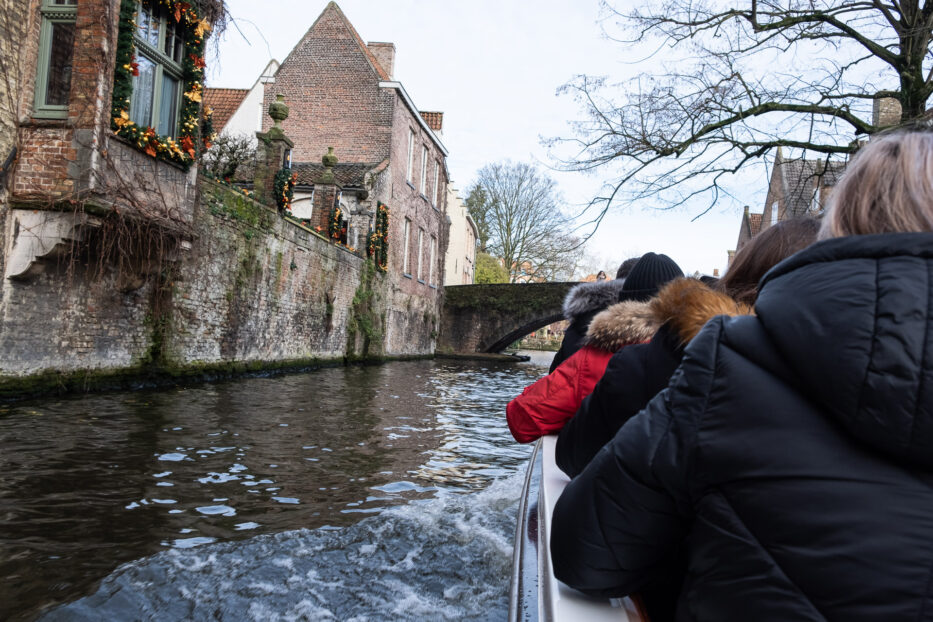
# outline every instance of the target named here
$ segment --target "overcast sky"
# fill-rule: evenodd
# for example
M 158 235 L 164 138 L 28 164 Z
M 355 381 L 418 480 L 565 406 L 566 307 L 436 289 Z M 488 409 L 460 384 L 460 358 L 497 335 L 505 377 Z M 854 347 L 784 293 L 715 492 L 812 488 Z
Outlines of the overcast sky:
M 448 164 L 455 188 L 465 189 L 483 164 L 508 159 L 554 166 L 540 138 L 572 135 L 568 123 L 581 115 L 578 105 L 555 91 L 577 74 L 605 75 L 616 81 L 652 68 L 657 59 L 642 61 L 638 52 L 606 39 L 601 28 L 598 0 L 344 0 L 338 3 L 364 41 L 387 41 L 396 44 L 395 79 L 401 81 L 419 109 L 445 112 L 443 140 L 450 153 Z M 690 205 L 676 211 L 659 211 L 651 205 L 632 205 L 616 211 L 605 221 L 586 249 L 608 269 L 627 257 L 650 251 L 667 253 L 687 272 L 711 273 L 726 266 L 727 250 L 735 247 L 743 203 L 760 212 L 767 183 L 766 170 L 758 168 L 735 198 L 694 222 L 690 220 L 706 205 Z M 327 4 L 324 0 L 226 0 L 234 21 L 219 42 L 219 57 L 209 56 L 208 86 L 249 88 L 271 57 L 282 62 Z M 611 173 L 590 175 L 549 172 L 559 184 L 570 213 L 575 212 L 596 194 Z

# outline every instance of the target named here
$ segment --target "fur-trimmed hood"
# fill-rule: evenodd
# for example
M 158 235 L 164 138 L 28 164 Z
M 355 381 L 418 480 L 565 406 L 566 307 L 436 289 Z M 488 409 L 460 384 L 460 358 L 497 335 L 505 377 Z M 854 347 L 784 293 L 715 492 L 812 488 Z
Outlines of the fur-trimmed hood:
M 752 307 L 734 300 L 726 294 L 712 290 L 709 286 L 694 278 L 680 278 L 669 283 L 659 291 L 658 295 L 648 303 L 652 317 L 659 325 L 669 323 L 673 331 L 679 338 L 682 344 L 688 344 L 709 320 L 718 315 L 736 316 L 741 315 L 755 315 Z
M 652 313 L 648 302 L 630 301 L 624 301 L 612 305 L 595 316 L 590 324 L 584 343 L 607 351 L 614 352 L 625 345 L 642 342 L 649 341 L 657 331 L 661 324 L 657 321 Z
M 624 279 L 616 279 L 614 280 L 583 283 L 572 288 L 568 293 L 563 304 L 563 313 L 566 320 L 573 322 L 580 316 L 596 310 L 605 309 L 619 300 L 619 295 L 624 283 Z

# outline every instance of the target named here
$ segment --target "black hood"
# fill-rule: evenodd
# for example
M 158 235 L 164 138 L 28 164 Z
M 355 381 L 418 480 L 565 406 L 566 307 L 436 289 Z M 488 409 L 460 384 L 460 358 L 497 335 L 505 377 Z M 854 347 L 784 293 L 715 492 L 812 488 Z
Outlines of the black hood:
M 762 279 L 756 309 L 759 320 L 806 394 L 861 442 L 897 461 L 928 469 L 933 468 L 933 273 L 933 234 L 927 233 L 854 236 L 820 242 L 777 265 Z

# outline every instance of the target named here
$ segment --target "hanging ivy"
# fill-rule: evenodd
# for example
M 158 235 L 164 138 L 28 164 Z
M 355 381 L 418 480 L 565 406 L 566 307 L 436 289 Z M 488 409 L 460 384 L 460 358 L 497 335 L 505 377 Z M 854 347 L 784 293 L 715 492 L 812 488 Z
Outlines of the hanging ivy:
M 291 206 L 294 196 L 294 190 L 297 180 L 297 174 L 286 168 L 281 168 L 275 175 L 273 181 L 273 191 L 279 210 L 284 212 L 291 213 Z
M 136 0 L 121 0 L 113 88 L 111 126 L 115 134 L 128 140 L 142 151 L 153 157 L 179 164 L 187 170 L 197 157 L 198 132 L 201 127 L 201 104 L 204 86 L 204 40 L 211 27 L 191 3 L 181 0 L 150 0 L 150 5 L 154 8 L 162 7 L 170 20 L 174 19 L 177 30 L 184 39 L 185 51 L 182 63 L 183 102 L 180 113 L 180 126 L 178 139 L 160 135 L 151 127 L 142 127 L 132 121 L 129 114 L 133 77 L 139 73 L 135 57 L 134 35 L 136 30 Z M 205 135 L 209 143 L 212 137 Z
M 389 208 L 381 202 L 377 204 L 377 210 L 374 228 L 370 234 L 367 249 L 368 256 L 372 257 L 377 268 L 382 272 L 387 272 L 388 256 Z

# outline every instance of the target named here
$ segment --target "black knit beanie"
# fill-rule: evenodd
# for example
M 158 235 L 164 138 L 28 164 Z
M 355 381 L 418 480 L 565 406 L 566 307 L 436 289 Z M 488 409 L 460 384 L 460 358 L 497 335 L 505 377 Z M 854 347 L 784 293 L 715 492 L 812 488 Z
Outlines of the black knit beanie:
M 673 279 L 685 276 L 679 266 L 670 258 L 666 255 L 649 252 L 644 255 L 632 269 L 626 278 L 619 295 L 619 301 L 632 300 L 647 300 L 655 295 L 662 286 Z

